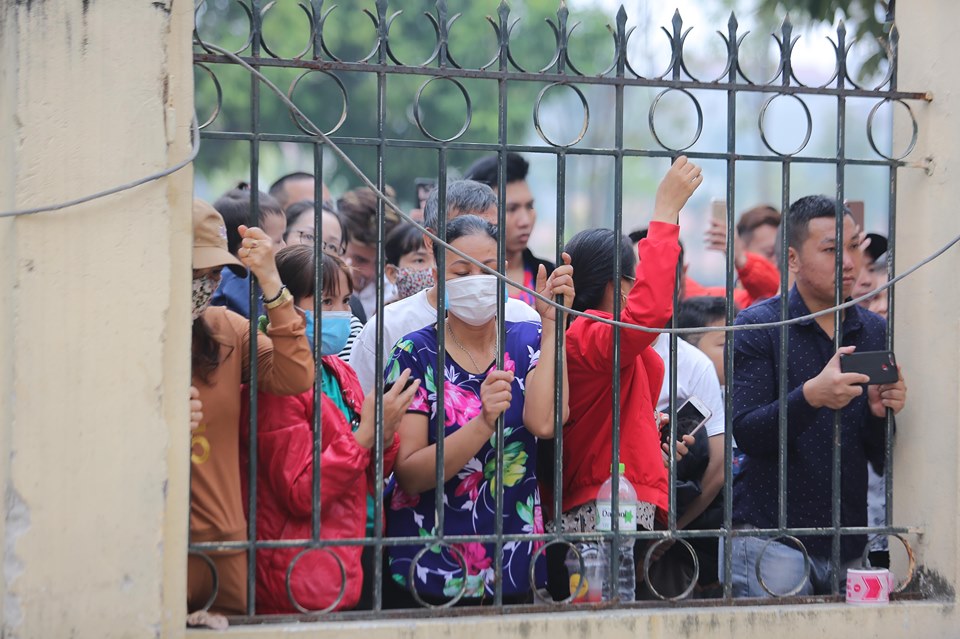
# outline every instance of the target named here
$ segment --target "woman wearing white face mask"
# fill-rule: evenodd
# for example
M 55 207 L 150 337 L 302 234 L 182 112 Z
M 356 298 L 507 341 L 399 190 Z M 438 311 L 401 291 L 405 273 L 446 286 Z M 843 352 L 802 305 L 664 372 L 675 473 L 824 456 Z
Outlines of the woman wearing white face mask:
M 375 430 L 374 395 L 365 398 L 353 370 L 337 356 L 350 333 L 350 297 L 353 291 L 350 269 L 340 258 L 323 253 L 320 310 L 321 398 L 316 401 L 313 390 L 287 397 L 262 392 L 258 394 L 258 483 L 257 535 L 259 540 L 308 539 L 312 536 L 313 507 L 320 499 L 320 538 L 327 539 L 359 538 L 373 533 L 373 492 L 378 486 L 375 473 Z M 307 553 L 295 563 L 289 577 L 290 593 L 300 606 L 309 610 L 322 610 L 337 602 L 336 610 L 355 608 L 360 598 L 364 572 L 361 566 L 362 545 L 345 545 Z M 257 613 L 276 614 L 297 612 L 287 590 L 287 570 L 304 547 L 264 549 L 257 554 Z M 307 335 L 313 342 L 315 291 L 314 248 L 307 246 L 290 246 L 277 253 L 277 267 L 298 305 L 308 317 Z M 393 388 L 384 393 L 383 431 L 384 475 L 390 474 L 399 444 L 395 430 L 420 385 L 416 381 L 404 389 L 410 371 L 404 371 Z M 321 495 L 313 494 L 314 437 L 313 418 L 315 402 L 320 401 L 321 431 Z M 241 433 L 242 446 L 249 440 L 246 432 Z M 244 431 L 248 422 L 245 414 L 240 422 Z M 346 580 L 342 584 L 340 565 Z
M 313 386 L 314 366 L 304 331 L 305 319 L 294 308 L 293 301 L 277 273 L 272 242 L 260 228 L 240 226 L 239 260 L 227 251 L 227 233 L 221 215 L 211 205 L 195 199 L 193 209 L 193 309 L 192 384 L 202 405 L 202 419 L 192 433 L 190 542 L 245 541 L 247 537 L 240 482 L 238 427 L 241 409 L 241 384 L 250 378 L 249 323 L 245 318 L 221 306 L 210 306 L 210 299 L 218 284 L 221 268 L 227 265 L 243 278 L 248 267 L 262 288 L 269 325 L 265 334 L 257 335 L 257 379 L 261 388 L 277 394 L 301 393 Z M 245 614 L 247 601 L 246 551 L 208 552 L 217 570 L 219 589 L 209 615 L 190 616 L 198 624 L 225 623 L 217 614 Z M 197 611 L 212 593 L 212 572 L 201 558 L 191 555 L 188 560 L 188 610 Z
M 543 326 L 528 322 L 505 322 L 504 370 L 494 369 L 497 353 L 496 300 L 500 281 L 454 253 L 447 252 L 444 276 L 446 283 L 445 359 L 441 374 L 437 368 L 438 332 L 436 324 L 408 335 L 396 345 L 387 363 L 386 382 L 395 382 L 405 368 L 422 383 L 400 426 L 400 448 L 394 468 L 395 481 L 388 498 L 387 529 L 391 537 L 435 535 L 435 490 L 445 491 L 444 535 L 495 533 L 496 465 L 495 434 L 498 417 L 504 416 L 503 527 L 504 534 L 541 533 L 543 528 L 535 468 L 537 437 L 554 437 L 555 311 L 549 304 L 537 303 Z M 427 602 L 443 602 L 463 591 L 462 603 L 491 602 L 494 591 L 494 544 L 462 543 L 421 554 L 414 571 L 411 565 L 422 546 L 390 546 L 387 551 L 390 577 L 386 578 L 385 603 L 391 607 L 417 606 L 411 590 Z M 459 216 L 446 226 L 447 242 L 480 263 L 496 269 L 497 257 L 496 227 L 475 215 Z M 508 544 L 503 549 L 503 593 L 506 601 L 520 602 L 530 600 L 529 568 L 535 542 Z M 537 290 L 548 298 L 561 294 L 564 300 L 573 299 L 572 268 L 564 264 L 548 278 L 542 270 L 537 277 Z M 436 485 L 437 379 L 443 378 L 445 415 L 444 430 L 443 487 Z M 564 366 L 562 421 L 566 418 L 566 370 Z M 408 582 L 412 571 L 416 582 Z

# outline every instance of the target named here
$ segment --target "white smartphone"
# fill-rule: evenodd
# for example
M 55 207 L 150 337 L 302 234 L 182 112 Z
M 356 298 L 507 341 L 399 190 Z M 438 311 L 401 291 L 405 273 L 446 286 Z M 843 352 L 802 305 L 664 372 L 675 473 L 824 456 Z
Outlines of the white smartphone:
M 691 396 L 677 409 L 677 424 L 676 433 L 678 438 L 688 434 L 695 435 L 706 423 L 713 414 L 697 396 Z M 669 423 L 665 423 L 660 426 L 661 443 L 667 443 L 670 433 Z

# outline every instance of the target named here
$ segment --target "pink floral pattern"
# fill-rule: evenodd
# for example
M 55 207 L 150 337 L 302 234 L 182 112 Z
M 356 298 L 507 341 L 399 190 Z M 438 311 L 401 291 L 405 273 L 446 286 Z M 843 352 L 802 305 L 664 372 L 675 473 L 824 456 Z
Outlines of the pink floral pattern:
M 471 392 L 463 389 L 445 380 L 444 389 L 445 427 L 456 425 L 462 426 L 480 413 L 482 406 L 480 398 Z

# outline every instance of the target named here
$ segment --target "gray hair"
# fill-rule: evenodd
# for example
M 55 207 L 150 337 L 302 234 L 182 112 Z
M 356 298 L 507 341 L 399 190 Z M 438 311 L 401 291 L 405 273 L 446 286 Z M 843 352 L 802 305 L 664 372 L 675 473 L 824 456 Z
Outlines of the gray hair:
M 496 194 L 489 186 L 472 180 L 457 180 L 448 182 L 446 192 L 446 217 L 445 222 L 460 215 L 470 214 L 475 215 L 481 215 L 492 206 L 496 206 L 497 202 Z M 429 194 L 424 206 L 424 220 L 423 225 L 435 231 L 440 228 L 439 214 L 438 189 L 434 188 Z

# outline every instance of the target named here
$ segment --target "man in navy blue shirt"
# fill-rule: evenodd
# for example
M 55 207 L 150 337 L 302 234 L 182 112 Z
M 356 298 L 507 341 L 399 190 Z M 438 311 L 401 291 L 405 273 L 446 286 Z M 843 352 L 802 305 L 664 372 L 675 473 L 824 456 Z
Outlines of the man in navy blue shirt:
M 867 462 L 882 470 L 885 441 L 885 416 L 888 408 L 895 414 L 905 405 L 906 389 L 902 376 L 895 385 L 865 385 L 869 376 L 840 372 L 840 354 L 885 349 L 886 320 L 857 306 L 844 310 L 839 330 L 842 347 L 834 350 L 835 317 L 832 313 L 789 326 L 787 346 L 787 393 L 782 402 L 778 394 L 781 365 L 780 328 L 741 331 L 734 333 L 733 406 L 733 434 L 745 459 L 733 487 L 733 521 L 736 528 L 778 528 L 779 410 L 786 410 L 786 524 L 790 527 L 828 527 L 832 525 L 832 466 L 835 411 L 841 411 L 840 522 L 842 526 L 867 526 Z M 788 213 L 788 266 L 796 281 L 788 296 L 788 315 L 792 319 L 832 307 L 835 301 L 836 201 L 825 196 L 808 196 L 795 201 Z M 756 563 L 762 551 L 763 582 L 774 594 L 826 594 L 831 592 L 832 535 L 800 537 L 810 557 L 810 578 L 805 580 L 803 553 L 788 543 L 766 543 L 770 537 L 735 537 L 732 543 L 733 596 L 769 596 L 757 580 Z M 860 234 L 848 210 L 843 217 L 843 251 L 842 298 L 848 298 L 861 267 Z M 736 319 L 737 326 L 780 321 L 780 296 L 745 309 Z M 866 542 L 865 536 L 842 536 L 840 587 L 845 586 L 845 569 L 857 563 Z

